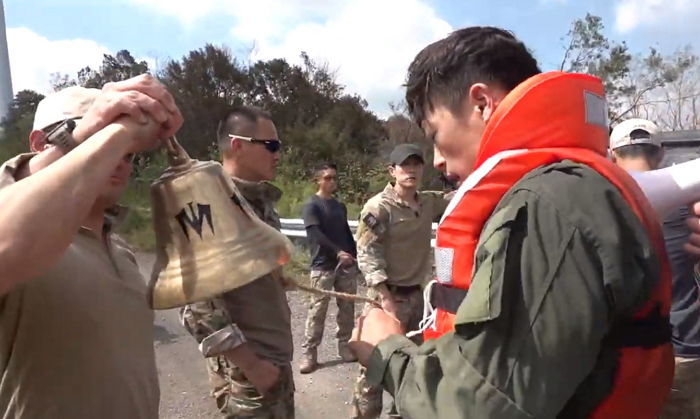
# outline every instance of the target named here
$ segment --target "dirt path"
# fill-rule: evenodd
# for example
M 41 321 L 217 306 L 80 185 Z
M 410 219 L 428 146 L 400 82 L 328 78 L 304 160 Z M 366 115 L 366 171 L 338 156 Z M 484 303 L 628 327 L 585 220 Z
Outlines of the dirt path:
M 208 383 L 203 360 L 194 341 L 179 323 L 177 310 L 156 311 L 155 330 L 155 346 L 161 390 L 160 416 L 164 419 L 197 418 L 219 418 L 213 401 L 210 397 Z M 293 363 L 295 373 L 296 395 L 295 399 L 297 419 L 345 418 L 349 416 L 351 393 L 358 368 L 356 363 L 341 363 L 337 355 L 336 343 L 334 338 L 336 306 L 331 301 L 324 340 L 319 350 L 319 361 L 323 364 L 321 369 L 309 375 L 298 375 L 298 361 L 300 346 L 304 331 L 306 308 L 303 295 L 298 292 L 289 292 L 288 297 L 292 315 L 292 324 L 295 349 L 295 357 Z M 149 277 L 153 259 L 153 255 L 139 254 L 138 260 L 145 277 Z

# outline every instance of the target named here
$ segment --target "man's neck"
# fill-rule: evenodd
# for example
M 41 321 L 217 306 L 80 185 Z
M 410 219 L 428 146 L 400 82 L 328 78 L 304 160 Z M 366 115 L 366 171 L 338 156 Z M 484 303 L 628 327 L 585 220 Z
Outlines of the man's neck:
M 411 203 L 415 203 L 417 202 L 416 198 L 417 188 L 406 188 L 401 186 L 400 184 L 396 183 L 393 187 L 394 191 L 395 191 L 399 198 L 406 202 Z
M 319 197 L 326 200 L 333 198 L 333 194 L 331 193 L 326 192 L 322 190 L 320 190 L 315 194 Z
M 247 171 L 234 163 L 236 162 L 227 159 L 223 161 L 223 166 L 224 170 L 229 176 L 246 181 L 253 182 L 257 182 L 260 180 Z

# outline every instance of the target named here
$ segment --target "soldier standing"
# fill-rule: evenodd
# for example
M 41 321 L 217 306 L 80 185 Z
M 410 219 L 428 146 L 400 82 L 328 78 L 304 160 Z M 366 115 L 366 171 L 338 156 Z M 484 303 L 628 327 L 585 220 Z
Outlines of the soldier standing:
M 369 288 L 369 296 L 378 299 L 385 310 L 397 318 L 406 330 L 416 330 L 423 314 L 423 300 L 422 287 L 431 279 L 433 259 L 430 243 L 433 221 L 444 212 L 448 202 L 442 192 L 417 191 L 425 167 L 421 148 L 413 144 L 402 144 L 395 147 L 390 156 L 389 172 L 393 180 L 383 191 L 370 199 L 361 212 L 357 235 L 358 264 Z M 365 367 L 361 367 L 353 395 L 353 418 L 377 418 L 382 409 L 382 387 L 367 384 Z
M 285 419 L 294 417 L 294 388 L 291 364 L 293 350 L 289 308 L 284 287 L 278 276 L 274 273 L 263 276 L 244 286 L 225 293 L 211 300 L 187 305 L 181 312 L 183 324 L 199 343 L 200 350 L 205 357 L 213 395 L 220 411 L 226 418 L 266 418 Z M 274 206 L 281 196 L 281 191 L 266 181 L 274 179 L 281 145 L 275 126 L 269 114 L 257 108 L 241 107 L 232 111 L 220 124 L 217 134 L 225 171 L 230 174 L 238 189 L 262 220 L 279 230 L 280 222 Z
M 356 248 L 355 242 L 347 222 L 347 210 L 344 204 L 337 200 L 333 195 L 337 189 L 337 168 L 335 164 L 327 163 L 318 167 L 315 171 L 314 178 L 318 185 L 318 191 L 305 204 L 303 210 L 303 218 L 310 244 L 312 257 L 310 278 L 312 287 L 354 294 L 357 288 L 357 278 L 358 272 L 355 264 Z M 312 372 L 317 366 L 317 349 L 322 339 L 326 315 L 330 298 L 322 295 L 312 295 L 307 316 L 305 338 L 302 344 L 303 352 L 299 371 L 304 374 Z M 354 302 L 338 299 L 337 328 L 338 354 L 346 362 L 355 362 L 356 358 L 348 346 L 354 323 Z
M 114 209 L 130 178 L 134 153 L 152 149 L 164 138 L 173 135 L 182 123 L 182 117 L 172 97 L 156 79 L 148 74 L 124 81 L 105 85 L 102 90 L 72 87 L 50 94 L 39 102 L 29 140 L 32 153 L 20 154 L 0 166 L 0 374 L 0 417 L 17 419 L 56 418 L 152 419 L 158 417 L 159 389 L 153 338 L 153 313 L 146 303 L 148 291 L 130 247 L 113 232 L 122 212 Z

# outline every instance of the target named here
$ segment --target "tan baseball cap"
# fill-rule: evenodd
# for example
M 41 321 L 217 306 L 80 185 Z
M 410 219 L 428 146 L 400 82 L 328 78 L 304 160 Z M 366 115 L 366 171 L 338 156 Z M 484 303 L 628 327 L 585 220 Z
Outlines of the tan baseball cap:
M 97 89 L 90 89 L 76 86 L 72 86 L 48 95 L 43 99 L 39 103 L 34 117 L 33 130 L 41 130 L 51 125 L 66 119 L 79 118 L 85 115 L 87 111 L 101 91 Z
M 656 124 L 649 120 L 634 118 L 622 122 L 615 127 L 610 136 L 610 149 L 612 150 L 624 146 L 636 144 L 650 144 L 661 148 L 661 142 L 658 136 L 660 130 Z M 640 135 L 631 135 L 636 131 L 641 131 Z

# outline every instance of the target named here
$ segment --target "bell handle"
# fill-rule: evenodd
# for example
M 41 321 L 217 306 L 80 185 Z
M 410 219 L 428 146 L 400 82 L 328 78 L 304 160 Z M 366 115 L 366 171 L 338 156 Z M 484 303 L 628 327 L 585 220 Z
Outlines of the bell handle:
M 180 144 L 174 135 L 165 141 L 165 145 L 168 158 L 168 162 L 171 167 L 175 167 L 184 165 L 189 163 L 191 160 L 189 156 L 185 150 Z

